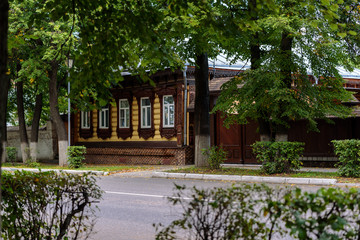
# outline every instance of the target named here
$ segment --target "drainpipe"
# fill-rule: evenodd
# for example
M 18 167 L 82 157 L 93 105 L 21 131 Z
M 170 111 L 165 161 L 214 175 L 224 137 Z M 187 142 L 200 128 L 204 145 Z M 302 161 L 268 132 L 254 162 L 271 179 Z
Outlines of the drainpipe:
M 183 145 L 186 146 L 187 144 L 187 78 L 186 74 L 187 70 L 187 65 L 186 63 L 183 71 L 184 81 L 184 141 Z
M 215 61 L 216 63 L 216 59 L 215 57 L 213 64 L 213 80 L 215 77 L 216 72 L 215 65 L 216 67 Z

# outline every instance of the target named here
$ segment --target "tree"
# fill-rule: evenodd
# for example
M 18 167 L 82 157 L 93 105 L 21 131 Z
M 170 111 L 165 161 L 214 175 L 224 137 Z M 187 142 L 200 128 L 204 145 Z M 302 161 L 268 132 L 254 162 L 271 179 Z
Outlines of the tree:
M 267 131 L 261 131 L 263 125 L 270 130 L 267 139 L 286 140 L 287 136 L 286 132 L 290 122 L 299 119 L 307 119 L 311 129 L 316 129 L 316 119 L 327 119 L 328 115 L 344 117 L 349 115 L 350 109 L 340 104 L 350 98 L 350 93 L 343 88 L 343 81 L 336 67 L 343 66 L 349 70 L 358 59 L 352 56 L 346 43 L 344 36 L 355 34 L 352 29 L 345 29 L 346 23 L 340 19 L 342 14 L 339 9 L 347 9 L 348 3 L 337 2 L 295 1 L 273 1 L 273 7 L 265 9 L 256 7 L 254 14 L 257 18 L 251 20 L 258 38 L 261 52 L 256 58 L 259 64 L 235 78 L 224 86 L 214 111 L 221 110 L 227 117 L 226 122 L 230 124 L 236 122 L 244 124 L 250 119 L 257 120 L 260 124 L 260 134 Z M 238 48 L 245 48 L 251 51 L 251 46 L 239 44 Z M 243 59 L 248 60 L 250 55 L 244 55 Z M 245 35 L 247 31 L 240 31 Z
M 179 54 L 182 59 L 195 64 L 195 99 L 194 122 L 195 148 L 195 166 L 207 166 L 207 157 L 202 154 L 202 149 L 208 149 L 210 144 L 209 87 L 208 81 L 209 77 L 208 66 L 208 56 L 214 58 L 219 52 L 219 38 L 221 30 L 216 22 L 218 14 L 216 6 L 216 1 L 188 1 L 186 2 L 173 0 L 168 6 L 169 35 L 172 42 L 174 51 Z
M 16 70 L 20 73 L 16 76 L 17 85 L 19 91 L 24 81 L 30 82 L 29 86 L 35 85 L 35 90 L 32 91 L 35 96 L 49 91 L 50 115 L 56 127 L 59 147 L 59 165 L 66 165 L 66 161 L 67 135 L 65 127 L 59 113 L 58 102 L 58 95 L 59 87 L 66 77 L 65 68 L 60 66 L 64 64 L 69 47 L 70 41 L 74 41 L 74 36 L 71 34 L 74 23 L 68 19 L 66 21 L 62 18 L 57 21 L 52 21 L 48 14 L 43 14 L 46 10 L 42 8 L 36 10 L 36 2 L 30 0 L 26 1 L 13 1 L 10 6 L 12 13 L 10 24 L 10 32 L 16 39 L 12 41 L 10 47 L 13 53 L 25 60 L 18 64 L 20 67 Z M 18 96 L 18 115 L 19 119 L 22 145 L 26 147 L 28 143 L 25 126 L 24 110 L 22 106 L 22 96 Z M 43 18 L 39 21 L 32 21 L 34 13 L 41 14 Z M 33 142 L 32 146 L 36 147 L 36 142 Z M 32 149 L 33 157 L 36 150 Z M 29 157 L 24 156 L 23 162 Z M 35 126 L 40 124 L 35 122 Z M 33 84 L 34 80 L 37 83 Z M 38 135 L 34 132 L 33 134 Z
M 6 112 L 7 96 L 7 92 L 9 84 L 9 80 L 7 76 L 7 43 L 8 21 L 8 13 L 9 5 L 7 0 L 0 2 L 0 156 L 2 156 L 4 150 L 3 147 L 3 140 L 6 135 Z M 2 162 L 0 162 L 0 185 L 1 183 L 1 166 Z M 1 231 L 1 215 L 0 217 L 0 233 Z M 0 192 L 0 201 L 1 199 L 1 190 Z

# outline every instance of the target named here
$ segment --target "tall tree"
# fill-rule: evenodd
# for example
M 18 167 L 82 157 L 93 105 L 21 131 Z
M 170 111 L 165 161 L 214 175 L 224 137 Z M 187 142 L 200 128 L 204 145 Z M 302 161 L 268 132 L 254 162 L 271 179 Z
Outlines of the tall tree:
M 194 122 L 195 148 L 195 166 L 207 166 L 206 156 L 202 154 L 202 149 L 206 149 L 210 147 L 210 127 L 209 104 L 209 82 L 208 57 L 214 58 L 219 52 L 219 40 L 221 29 L 217 23 L 217 18 L 219 14 L 216 7 L 216 1 L 180 1 L 174 0 L 168 2 L 167 9 L 168 33 L 170 37 L 173 49 L 182 59 L 195 65 L 195 99 Z
M 257 7 L 254 14 L 259 17 L 251 22 L 257 29 L 261 51 L 260 64 L 257 68 L 246 71 L 239 77 L 235 78 L 223 87 L 223 91 L 214 110 L 219 110 L 225 113 L 227 123 L 237 122 L 246 124 L 249 118 L 268 124 L 270 131 L 270 138 L 280 140 L 286 140 L 286 130 L 290 122 L 299 119 L 307 119 L 311 128 L 316 130 L 316 119 L 327 119 L 328 114 L 340 117 L 349 116 L 350 109 L 340 104 L 341 101 L 347 101 L 351 95 L 343 88 L 343 81 L 336 67 L 341 66 L 350 69 L 358 59 L 350 54 L 343 38 L 349 34 L 356 34 L 354 30 L 348 29 L 344 31 L 345 22 L 341 21 L 339 9 L 349 9 L 347 4 L 342 1 L 287 1 L 272 1 L 274 7 L 269 9 Z M 239 44 L 238 48 L 252 49 L 246 42 L 244 46 Z M 243 55 L 244 60 L 250 59 Z
M 7 0 L 5 0 L 0 2 L 0 155 L 1 157 L 4 150 L 3 147 L 3 139 L 5 138 L 6 130 L 6 116 L 7 94 L 9 84 L 9 80 L 7 76 L 7 50 L 8 52 L 7 45 L 8 21 L 8 13 L 9 5 Z M 1 163 L 0 161 L 0 187 L 1 185 Z M 0 218 L 0 233 L 2 229 L 1 226 L 1 215 Z M 0 192 L 0 202 L 1 200 L 1 190 Z M 1 206 L 0 209 L 1 211 Z
M 11 42 L 10 48 L 15 49 L 24 61 L 21 62 L 21 69 L 17 81 L 23 81 L 30 82 L 27 87 L 35 87 L 33 99 L 38 94 L 49 92 L 50 112 L 51 117 L 56 127 L 59 149 L 59 165 L 66 165 L 67 161 L 66 155 L 67 141 L 67 133 L 64 124 L 61 119 L 58 106 L 58 92 L 62 83 L 65 79 L 65 69 L 64 65 L 66 57 L 69 52 L 70 42 L 74 42 L 74 37 L 73 32 L 75 23 L 67 17 L 60 18 L 56 21 L 52 21 L 48 10 L 37 6 L 37 2 L 30 0 L 24 1 L 12 1 L 10 7 L 13 14 L 10 19 L 11 34 L 15 36 L 15 40 Z M 23 110 L 18 103 L 19 115 L 19 120 L 23 118 Z M 37 15 L 41 15 L 42 19 L 33 20 Z M 24 136 L 22 140 L 23 144 L 28 143 Z

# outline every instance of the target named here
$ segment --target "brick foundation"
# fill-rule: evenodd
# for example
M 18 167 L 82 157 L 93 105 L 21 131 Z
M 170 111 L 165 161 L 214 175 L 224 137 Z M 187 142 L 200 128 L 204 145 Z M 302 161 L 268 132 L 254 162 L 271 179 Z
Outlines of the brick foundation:
M 192 164 L 194 161 L 194 151 L 192 147 L 186 146 L 187 147 L 173 148 L 134 148 L 136 147 L 118 148 L 111 147 L 105 148 L 103 147 L 99 148 L 93 147 L 87 148 L 87 152 L 85 162 L 91 164 L 116 164 L 120 163 L 131 164 L 154 164 L 175 165 L 179 165 Z

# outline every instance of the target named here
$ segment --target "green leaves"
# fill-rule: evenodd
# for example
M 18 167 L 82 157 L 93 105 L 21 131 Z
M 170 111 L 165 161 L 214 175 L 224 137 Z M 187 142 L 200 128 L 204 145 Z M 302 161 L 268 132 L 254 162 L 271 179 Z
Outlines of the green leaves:
M 224 188 L 202 189 L 193 188 L 189 190 L 181 187 L 169 201 L 181 207 L 183 212 L 181 218 L 174 221 L 168 226 L 159 230 L 158 224 L 156 239 L 178 239 L 179 237 L 176 233 L 186 233 L 188 238 L 195 239 L 291 239 L 354 239 L 358 239 L 358 230 L 360 219 L 360 192 L 356 189 L 343 190 L 338 188 L 322 188 L 315 192 L 305 192 L 298 188 L 291 190 L 287 188 L 272 188 L 265 185 L 250 185 L 245 184 Z
M 202 154 L 207 156 L 208 157 L 207 161 L 210 169 L 219 169 L 221 168 L 221 164 L 223 164 L 227 158 L 227 151 L 222 148 L 224 147 L 220 146 L 221 147 L 215 146 L 213 146 L 208 149 L 202 149 Z
M 304 143 L 298 142 L 257 142 L 252 145 L 253 151 L 257 158 L 262 164 L 262 170 L 269 174 L 284 173 L 288 173 L 300 169 L 302 163 L 299 159 L 304 151 Z
M 333 140 L 332 142 L 334 146 L 334 150 L 335 154 L 339 157 L 339 162 L 337 163 L 337 167 L 339 167 L 338 171 L 341 176 L 348 177 L 360 177 L 360 140 L 354 139 L 348 139 L 346 140 Z
M 70 168 L 79 168 L 83 166 L 84 165 L 83 161 L 85 160 L 86 148 L 85 146 L 69 146 L 67 149 L 68 163 Z
M 69 238 L 67 239 L 87 238 L 92 229 L 96 209 L 90 205 L 101 198 L 102 192 L 96 184 L 96 180 L 87 174 L 82 175 L 75 175 L 64 173 L 57 173 L 53 171 L 35 173 L 23 171 L 21 172 L 17 171 L 12 174 L 8 172 L 3 173 L 1 186 L 2 192 L 2 237 L 5 239 L 60 239 Z M 65 219 L 69 217 L 70 223 Z

